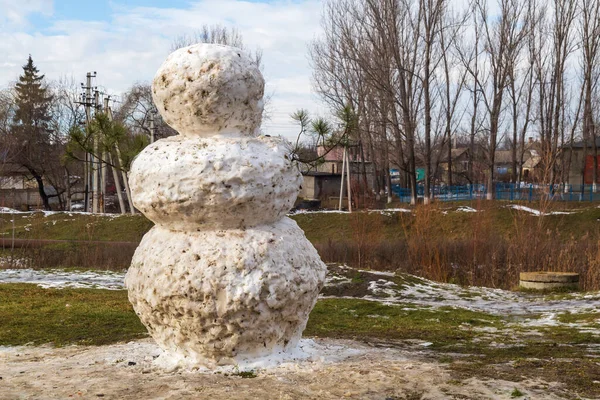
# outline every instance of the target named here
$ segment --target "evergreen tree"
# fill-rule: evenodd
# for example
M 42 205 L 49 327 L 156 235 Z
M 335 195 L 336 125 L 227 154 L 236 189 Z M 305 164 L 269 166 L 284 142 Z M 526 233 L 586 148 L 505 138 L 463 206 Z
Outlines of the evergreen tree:
M 17 96 L 16 101 L 17 108 L 14 118 L 14 122 L 33 135 L 48 136 L 48 124 L 52 118 L 49 114 L 49 109 L 52 98 L 48 93 L 48 89 L 43 85 L 44 75 L 39 75 L 39 71 L 34 64 L 30 54 L 26 65 L 23 68 L 23 75 L 19 76 L 19 81 L 16 85 L 16 92 Z
M 12 151 L 16 162 L 28 170 L 37 183 L 40 196 L 44 204 L 45 209 L 50 210 L 49 197 L 44 188 L 44 176 L 52 163 L 56 162 L 49 124 L 52 118 L 50 111 L 52 98 L 44 82 L 44 75 L 40 75 L 30 55 L 27 64 L 23 66 L 23 73 L 15 87 L 16 97 L 15 104 L 16 108 L 13 120 L 12 132 L 14 145 Z

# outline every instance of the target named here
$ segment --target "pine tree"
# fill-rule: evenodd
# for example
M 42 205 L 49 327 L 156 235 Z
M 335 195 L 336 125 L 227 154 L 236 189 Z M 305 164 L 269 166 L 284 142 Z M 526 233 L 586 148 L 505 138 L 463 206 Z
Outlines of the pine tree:
M 15 147 L 13 151 L 15 158 L 20 165 L 28 170 L 37 183 L 40 196 L 44 204 L 45 209 L 50 210 L 49 197 L 44 188 L 44 177 L 49 164 L 53 162 L 53 146 L 49 124 L 52 118 L 50 111 L 52 97 L 44 83 L 44 75 L 40 75 L 30 55 L 27 62 L 23 67 L 23 73 L 19 78 L 19 82 L 15 85 L 16 99 L 15 103 L 16 108 L 13 120 L 12 132 L 14 136 Z
M 51 119 L 49 112 L 50 103 L 53 97 L 48 95 L 48 89 L 43 85 L 44 75 L 39 75 L 39 71 L 34 64 L 30 54 L 28 58 L 27 64 L 23 66 L 23 75 L 19 76 L 19 81 L 16 85 L 16 91 L 17 97 L 16 101 L 17 109 L 14 118 L 15 123 L 19 124 L 23 129 L 28 129 L 30 134 L 38 134 L 44 136 L 48 136 L 48 124 Z

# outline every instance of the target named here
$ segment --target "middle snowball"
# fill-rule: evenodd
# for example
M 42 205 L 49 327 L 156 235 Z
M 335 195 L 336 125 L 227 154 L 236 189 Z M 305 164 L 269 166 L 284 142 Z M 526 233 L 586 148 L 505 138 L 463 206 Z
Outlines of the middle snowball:
M 232 138 L 214 137 L 206 138 L 174 136 L 156 142 L 145 148 L 134 160 L 129 179 L 134 205 L 153 222 L 174 230 L 227 229 L 244 228 L 273 222 L 284 216 L 292 207 L 298 195 L 303 178 L 289 158 L 282 139 L 268 137 L 246 138 Z

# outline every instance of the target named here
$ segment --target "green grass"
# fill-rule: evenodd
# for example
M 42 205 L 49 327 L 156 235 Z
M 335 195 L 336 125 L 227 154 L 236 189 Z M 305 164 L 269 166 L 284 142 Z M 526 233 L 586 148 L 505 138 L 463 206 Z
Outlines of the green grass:
M 130 340 L 146 336 L 146 329 L 140 322 L 127 299 L 127 292 L 92 289 L 67 289 L 57 290 L 40 288 L 34 285 L 22 284 L 0 284 L 0 345 L 14 345 L 51 343 L 57 346 L 72 344 L 101 345 Z
M 416 339 L 432 342 L 432 348 L 440 348 L 471 340 L 480 334 L 476 332 L 459 328 L 463 323 L 472 326 L 497 326 L 500 321 L 499 317 L 483 313 L 460 309 L 442 307 L 437 309 L 408 309 L 364 300 L 346 299 L 323 299 L 317 303 L 310 316 L 305 334 L 311 336 L 362 339 L 376 338 L 397 340 Z
M 563 323 L 589 322 L 594 322 L 600 319 L 600 312 L 576 313 L 567 313 L 569 312 L 558 315 L 558 320 Z
M 46 216 L 42 213 L 14 214 L 14 226 L 15 238 L 26 239 L 74 240 L 121 241 L 139 242 L 145 233 L 152 227 L 152 223 L 141 215 L 126 215 L 115 217 L 108 217 L 88 215 L 62 213 Z M 0 238 L 8 239 L 12 237 L 13 227 L 13 214 L 0 214 Z

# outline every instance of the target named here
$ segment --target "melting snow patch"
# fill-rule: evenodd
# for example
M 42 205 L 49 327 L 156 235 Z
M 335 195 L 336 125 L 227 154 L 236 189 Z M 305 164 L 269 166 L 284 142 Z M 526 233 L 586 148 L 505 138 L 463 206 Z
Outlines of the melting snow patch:
M 478 212 L 477 210 L 471 207 L 465 206 L 463 206 L 456 209 L 456 212 L 470 212 L 468 213 Z
M 296 210 L 287 214 L 291 216 L 298 214 L 351 214 L 347 211 L 331 210 Z M 400 212 L 401 213 L 409 213 L 413 212 L 409 209 L 401 208 L 389 208 L 385 209 L 368 210 L 365 212 L 371 213 L 376 213 L 387 214 Z M 363 212 L 365 211 L 356 211 L 359 212 Z
M 386 208 L 388 209 L 378 210 L 369 210 L 369 212 L 376 212 L 384 214 L 398 212 L 405 213 L 409 213 L 413 212 L 409 209 L 401 208 Z
M 291 369 L 297 370 L 300 366 L 308 364 L 319 365 L 334 363 L 363 353 L 366 349 L 351 348 L 343 345 L 325 344 L 320 344 L 311 339 L 301 339 L 296 347 L 287 351 L 283 351 L 267 356 L 249 359 L 241 359 L 237 361 L 237 365 L 198 367 L 198 365 L 202 363 L 197 360 L 190 360 L 177 355 L 171 355 L 163 352 L 153 363 L 156 366 L 167 371 L 184 370 L 192 370 L 200 372 L 215 373 L 234 373 L 242 371 L 259 371 L 268 370 L 276 368 Z
M 397 294 L 397 291 L 392 288 L 397 286 L 395 282 L 388 281 L 381 279 L 369 282 L 368 290 L 372 292 L 373 294 L 377 295 L 381 295 L 383 294 L 389 296 L 393 296 Z
M 0 213 L 20 214 L 25 213 L 26 212 L 18 211 L 18 210 L 6 207 L 0 207 Z
M 65 288 L 91 288 L 115 290 L 120 290 L 124 289 L 124 278 L 125 272 L 99 271 L 84 271 L 86 272 L 58 270 L 10 269 L 0 269 L 0 283 L 25 283 L 36 284 L 43 288 L 54 288 L 58 289 Z
M 288 213 L 289 216 L 297 214 L 346 214 L 350 213 L 348 211 L 330 210 L 296 210 L 293 212 Z
M 559 211 L 555 211 L 547 213 L 542 212 L 525 206 L 519 205 L 511 205 L 507 207 L 509 207 L 513 209 L 528 212 L 532 214 L 537 216 L 556 215 L 565 215 L 574 214 L 574 212 Z

